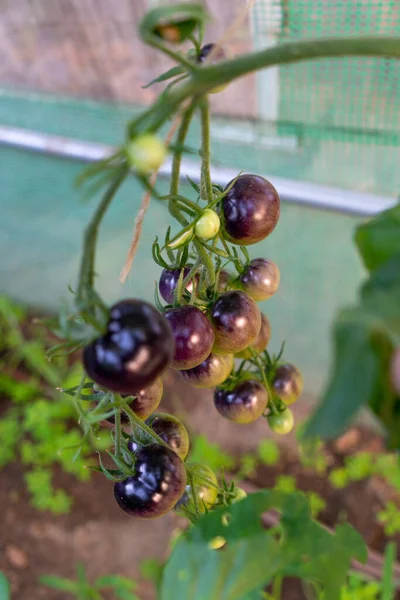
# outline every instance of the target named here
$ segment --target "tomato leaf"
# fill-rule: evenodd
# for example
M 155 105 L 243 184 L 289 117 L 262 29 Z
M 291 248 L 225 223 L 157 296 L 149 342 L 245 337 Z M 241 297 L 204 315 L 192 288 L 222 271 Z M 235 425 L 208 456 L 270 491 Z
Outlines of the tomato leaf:
M 356 229 L 355 236 L 355 241 L 365 266 L 369 271 L 373 271 L 382 266 L 385 262 L 396 254 L 400 253 L 400 204 L 381 213 L 371 221 L 361 225 Z
M 40 582 L 45 585 L 54 589 L 72 593 L 76 594 L 79 593 L 79 585 L 77 582 L 56 576 L 50 575 L 45 575 L 40 578 Z
M 142 86 L 142 89 L 146 89 L 153 85 L 153 84 L 165 81 L 172 78 L 185 72 L 185 69 L 181 66 L 175 66 L 170 69 L 154 79 L 144 86 Z
M 275 575 L 299 577 L 320 582 L 325 591 L 325 600 L 338 600 L 352 557 L 365 562 L 367 555 L 366 547 L 360 535 L 348 525 L 341 526 L 332 534 L 311 518 L 308 503 L 304 495 L 297 493 L 289 494 L 275 491 L 265 490 L 251 495 L 228 508 L 221 508 L 206 515 L 180 537 L 165 567 L 161 591 L 161 600 L 202 600 L 242 600 L 256 597 L 255 593 L 270 582 Z M 282 538 L 278 541 L 273 533 L 263 529 L 260 518 L 262 513 L 274 508 L 281 513 Z M 209 542 L 217 536 L 225 537 L 227 543 L 222 552 L 209 549 Z M 222 517 L 229 514 L 228 526 L 224 525 Z
M 362 405 L 368 403 L 373 393 L 379 374 L 379 360 L 372 346 L 370 331 L 364 324 L 357 322 L 356 317 L 357 309 L 343 311 L 335 326 L 334 333 L 335 356 L 332 374 L 326 391 L 319 405 L 306 426 L 304 433 L 305 438 L 312 437 L 318 435 L 325 438 L 339 435 Z

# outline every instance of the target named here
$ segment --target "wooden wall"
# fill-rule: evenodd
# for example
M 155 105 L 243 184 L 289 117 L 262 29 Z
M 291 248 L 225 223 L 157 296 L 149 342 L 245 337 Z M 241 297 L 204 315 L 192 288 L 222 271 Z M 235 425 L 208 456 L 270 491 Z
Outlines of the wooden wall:
M 170 65 L 169 61 L 141 43 L 136 32 L 137 25 L 149 4 L 149 0 L 0 0 L 0 87 L 12 87 L 29 91 L 47 92 L 116 102 L 139 103 L 150 103 L 156 92 L 156 87 L 144 91 L 141 87 Z M 239 116 L 253 116 L 256 111 L 255 76 L 249 76 L 232 85 L 229 90 L 213 98 L 213 109 L 220 113 Z M 245 5 L 245 0 L 208 0 L 207 7 L 213 18 L 206 32 L 206 41 L 218 40 Z M 226 45 L 236 55 L 251 49 L 250 24 L 246 20 Z

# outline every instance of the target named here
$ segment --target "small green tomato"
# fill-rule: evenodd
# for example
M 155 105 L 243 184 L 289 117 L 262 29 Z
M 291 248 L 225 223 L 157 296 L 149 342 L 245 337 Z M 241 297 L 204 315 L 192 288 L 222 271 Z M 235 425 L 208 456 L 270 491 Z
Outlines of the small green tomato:
M 141 174 L 146 174 L 159 168 L 164 161 L 166 154 L 166 147 L 162 140 L 161 140 L 152 134 L 144 134 L 137 137 L 126 145 L 126 153 L 129 163 Z
M 197 221 L 195 225 L 195 232 L 196 236 L 204 240 L 208 240 L 215 237 L 219 231 L 220 227 L 220 218 L 214 210 L 210 209 L 206 209 Z
M 294 419 L 292 411 L 287 408 L 278 414 L 270 414 L 267 418 L 270 429 L 274 432 L 278 434 L 284 435 L 288 433 L 293 429 L 294 423 Z

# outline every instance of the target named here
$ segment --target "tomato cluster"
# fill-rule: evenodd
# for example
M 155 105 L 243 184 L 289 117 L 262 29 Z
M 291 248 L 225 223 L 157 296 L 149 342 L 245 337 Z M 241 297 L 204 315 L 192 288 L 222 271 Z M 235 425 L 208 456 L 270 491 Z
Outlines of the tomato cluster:
M 115 482 L 115 497 L 120 507 L 130 515 L 148 518 L 159 516 L 173 508 L 187 515 L 201 514 L 220 502 L 220 492 L 215 474 L 207 466 L 185 463 L 189 450 L 189 437 L 184 425 L 174 416 L 156 412 L 163 393 L 162 375 L 167 367 L 178 370 L 186 382 L 196 388 L 214 388 L 214 406 L 220 415 L 238 424 L 250 423 L 264 415 L 272 431 L 282 434 L 289 432 L 293 426 L 293 415 L 288 407 L 302 393 L 302 376 L 296 367 L 271 356 L 266 349 L 272 333 L 268 317 L 261 313 L 257 303 L 271 297 L 278 289 L 280 278 L 279 268 L 272 260 L 261 258 L 250 259 L 245 247 L 266 238 L 274 229 L 278 221 L 280 209 L 279 195 L 270 182 L 258 175 L 240 175 L 223 190 L 218 190 L 210 208 L 201 211 L 191 231 L 189 227 L 171 243 L 168 236 L 165 242 L 177 251 L 175 264 L 169 265 L 161 258 L 161 250 L 155 254 L 163 268 L 158 285 L 159 294 L 166 304 L 162 306 L 157 293 L 156 300 L 159 310 L 141 300 L 123 300 L 110 309 L 106 332 L 85 347 L 83 358 L 86 372 L 105 394 L 110 391 L 121 396 L 120 410 L 107 418 L 114 425 L 118 413 L 119 423 L 132 429 L 124 437 L 126 462 L 132 466 L 131 473 Z M 204 265 L 194 251 L 198 243 L 202 244 L 214 261 L 214 277 L 210 280 L 209 265 Z M 222 264 L 221 255 L 237 269 L 236 275 Z M 143 429 L 132 423 L 132 413 L 143 421 Z M 245 259 L 240 259 L 235 246 L 240 246 Z M 211 247 L 205 243 L 210 239 L 215 241 Z M 237 496 L 232 491 L 231 502 Z M 218 239 L 223 247 L 218 249 Z

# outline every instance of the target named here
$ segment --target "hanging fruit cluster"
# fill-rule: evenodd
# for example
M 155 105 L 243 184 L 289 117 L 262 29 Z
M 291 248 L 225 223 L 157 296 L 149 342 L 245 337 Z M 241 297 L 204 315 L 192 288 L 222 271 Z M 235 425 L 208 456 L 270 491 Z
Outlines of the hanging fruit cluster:
M 257 302 L 265 301 L 277 292 L 280 280 L 279 267 L 269 258 L 250 258 L 247 247 L 267 238 L 276 227 L 280 213 L 280 199 L 277 191 L 268 180 L 256 174 L 240 174 L 223 188 L 212 182 L 210 177 L 209 112 L 207 97 L 194 98 L 183 116 L 178 135 L 172 170 L 170 192 L 166 197 L 170 213 L 179 223 L 180 229 L 173 237 L 169 227 L 162 245 L 156 237 L 152 250 L 154 260 L 162 269 L 155 295 L 155 307 L 138 299 L 125 299 L 106 310 L 93 288 L 94 252 L 87 251 L 82 263 L 78 301 L 89 307 L 90 321 L 94 321 L 102 332 L 84 346 L 83 361 L 86 373 L 92 381 L 68 391 L 93 402 L 97 412 L 92 421 L 98 423 L 106 419 L 114 425 L 115 452 L 112 456 L 118 469 L 108 470 L 100 461 L 100 468 L 115 484 L 115 498 L 121 508 L 130 515 L 148 518 L 157 517 L 174 508 L 193 520 L 213 507 L 234 502 L 243 498 L 244 491 L 224 480 L 219 484 L 214 473 L 206 466 L 185 462 L 189 451 L 189 437 L 184 425 L 174 416 L 157 412 L 163 393 L 162 375 L 168 367 L 178 371 L 189 385 L 200 389 L 214 388 L 214 410 L 234 423 L 247 424 L 264 417 L 272 432 L 286 434 L 293 428 L 293 415 L 289 407 L 302 393 L 302 376 L 296 367 L 282 360 L 282 349 L 278 356 L 271 356 L 267 349 L 271 334 L 269 318 L 260 312 Z M 189 180 L 197 196 L 195 201 L 179 193 L 181 153 L 190 121 L 196 110 L 200 110 L 202 125 L 202 160 L 200 186 Z M 119 155 L 123 169 L 134 167 L 139 177 L 144 178 L 161 164 L 167 152 L 163 144 L 151 131 L 133 136 Z M 214 45 L 208 44 L 199 50 L 197 61 L 201 65 L 212 57 Z M 102 315 L 100 327 L 97 312 Z

